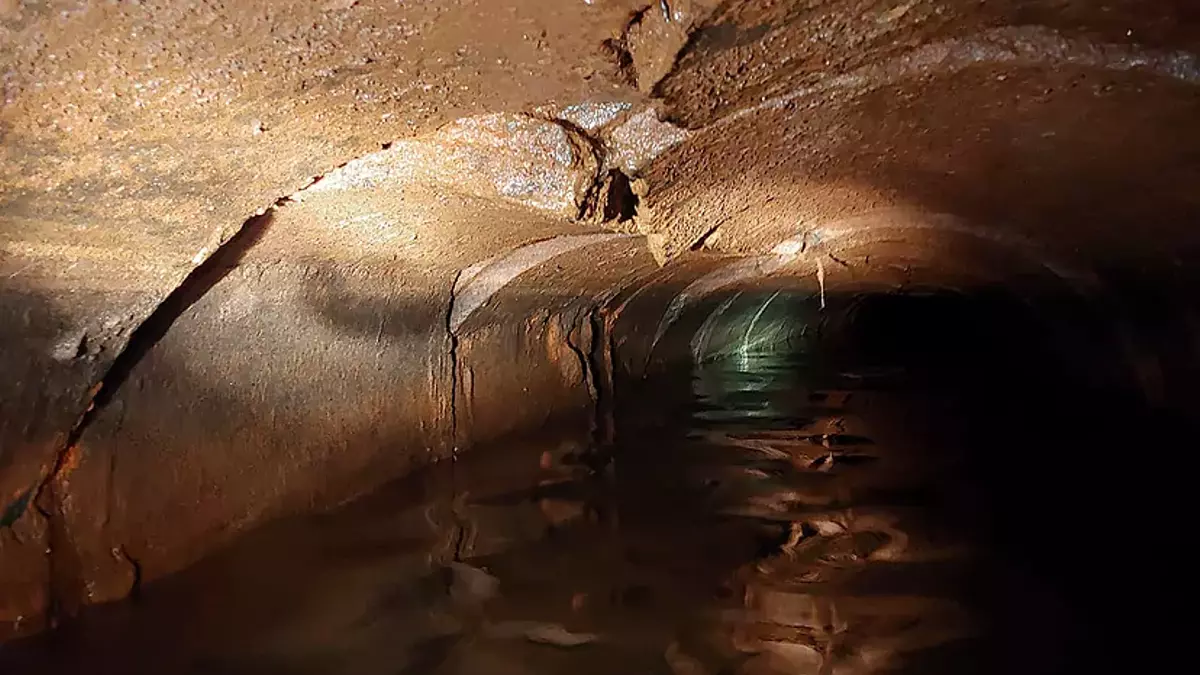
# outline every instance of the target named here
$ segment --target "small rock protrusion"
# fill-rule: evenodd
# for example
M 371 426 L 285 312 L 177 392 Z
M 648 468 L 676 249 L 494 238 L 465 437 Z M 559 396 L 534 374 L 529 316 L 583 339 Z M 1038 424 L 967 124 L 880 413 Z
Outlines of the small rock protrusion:
M 668 250 L 668 245 L 667 238 L 660 233 L 651 233 L 646 236 L 646 243 L 649 250 L 659 267 L 664 266 L 670 258 L 670 254 Z
M 659 112 L 653 108 L 648 108 L 630 116 L 612 131 L 607 140 L 609 151 L 608 165 L 619 169 L 629 176 L 636 176 L 658 156 L 688 139 L 690 135 L 688 131 L 660 119 Z
M 56 361 L 62 363 L 69 363 L 86 354 L 88 350 L 87 332 L 83 328 L 63 335 L 53 346 L 50 355 Z
M 658 12 L 651 7 L 633 17 L 620 44 L 629 63 L 621 69 L 630 74 L 639 91 L 648 94 L 673 70 L 678 56 L 687 44 L 692 32 L 699 23 L 710 14 L 716 4 L 710 0 L 676 0 L 672 2 L 659 2 Z
M 461 605 L 471 606 L 480 604 L 495 597 L 499 591 L 499 580 L 484 570 L 461 562 L 451 562 L 448 566 L 451 576 L 450 595 L 453 601 Z
M 582 633 L 572 632 L 557 624 L 543 624 L 531 628 L 526 631 L 526 637 L 532 642 L 563 647 L 573 647 L 591 643 L 600 639 L 599 635 L 591 633 Z

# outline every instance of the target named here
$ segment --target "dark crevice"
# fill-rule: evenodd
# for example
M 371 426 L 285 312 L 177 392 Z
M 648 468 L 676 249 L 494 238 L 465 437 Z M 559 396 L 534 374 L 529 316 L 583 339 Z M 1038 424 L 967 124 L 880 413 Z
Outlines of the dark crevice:
M 127 547 L 122 545 L 116 550 L 130 566 L 133 576 L 129 593 L 129 598 L 136 602 L 140 597 L 143 580 L 142 569 L 140 562 L 135 559 L 128 551 Z
M 592 386 L 594 401 L 594 416 L 593 441 L 601 446 L 611 442 L 610 431 L 612 427 L 611 416 L 611 356 L 606 350 L 610 343 L 605 320 L 601 308 L 594 308 L 587 313 L 587 319 L 590 323 L 590 344 L 588 350 L 588 361 L 592 374 Z
M 602 46 L 615 63 L 618 76 L 627 84 L 636 88 L 637 84 L 637 74 L 632 54 L 629 48 L 628 37 L 632 28 L 638 25 L 643 21 L 645 14 L 651 7 L 646 6 L 632 14 L 627 22 L 620 38 L 611 38 L 603 41 Z
M 450 286 L 444 325 L 449 342 L 450 380 L 450 391 L 449 395 L 451 432 L 454 452 L 457 452 L 458 432 L 457 406 L 458 381 L 460 376 L 458 358 L 458 338 L 452 326 L 452 319 L 456 302 L 458 286 L 462 276 L 462 270 L 458 270 Z
M 617 76 L 621 81 L 630 86 L 636 86 L 637 79 L 632 56 L 626 45 L 625 37 L 619 39 L 613 38 L 605 40 L 602 44 L 603 48 L 614 62 L 616 66 Z
M 608 186 L 606 191 L 602 214 L 604 222 L 616 222 L 623 223 L 631 220 L 636 216 L 640 200 L 633 190 L 630 178 L 620 170 L 614 169 L 608 173 L 606 182 Z
M 577 144 L 584 146 L 580 151 L 590 153 L 599 167 L 581 202 L 576 218 L 580 221 L 626 222 L 635 217 L 640 199 L 633 190 L 631 178 L 618 169 L 603 171 L 608 158 L 608 150 L 603 139 L 591 132 L 567 120 L 556 118 L 542 118 L 562 127 Z
M 61 495 L 56 494 L 54 484 L 61 475 L 78 463 L 79 441 L 93 420 L 111 401 L 137 365 L 160 341 L 176 320 L 240 263 L 246 253 L 264 234 L 272 217 L 272 210 L 245 220 L 240 229 L 207 259 L 189 273 L 132 333 L 124 349 L 117 355 L 98 384 L 93 387 L 85 410 L 68 434 L 65 442 L 57 454 L 53 467 L 34 491 L 31 501 L 42 516 L 46 518 L 49 542 L 47 560 L 50 569 L 47 618 L 51 625 L 56 624 L 68 608 L 69 597 L 84 597 L 73 590 L 83 583 L 80 571 L 72 553 L 70 536 L 61 517 Z M 284 198 L 276 202 L 275 207 L 285 202 Z
M 692 251 L 699 251 L 704 248 L 706 244 L 720 228 L 720 225 L 713 225 L 705 231 L 690 245 L 689 249 Z
M 462 275 L 462 269 L 455 274 L 451 287 L 446 318 L 446 328 L 449 341 L 450 379 L 449 399 L 451 456 L 448 471 L 451 513 L 453 531 L 450 548 L 451 559 L 455 562 L 461 562 L 469 551 L 465 550 L 468 544 L 468 522 L 460 505 L 466 496 L 462 484 L 463 479 L 458 466 L 459 443 L 458 398 L 460 389 L 459 382 L 462 372 L 458 356 L 458 337 L 450 326 L 450 320 L 456 299 L 457 288 Z
M 452 326 L 452 320 L 463 270 L 459 269 L 451 281 L 444 320 L 444 325 L 449 343 L 448 353 L 450 372 L 449 406 L 451 455 L 449 473 L 451 504 L 457 505 L 462 494 L 460 487 L 461 478 L 457 466 L 457 458 L 459 450 L 458 394 L 460 389 L 459 380 L 462 375 L 458 354 L 458 337 Z M 456 506 L 452 506 L 452 516 L 455 521 L 451 552 L 454 561 L 461 561 L 466 533 L 462 515 Z
M 542 118 L 563 128 L 567 132 L 568 137 L 583 147 L 578 149 L 583 152 L 590 152 L 598 168 L 591 180 L 588 188 L 582 199 L 575 217 L 578 221 L 583 221 L 594 215 L 598 209 L 598 205 L 604 194 L 606 180 L 601 168 L 605 165 L 607 151 L 602 140 L 592 135 L 592 133 L 569 121 L 557 118 Z
M 452 558 L 454 562 L 462 562 L 467 552 L 464 550 L 466 542 L 467 527 L 460 522 L 454 525 L 454 533 L 452 551 Z M 459 514 L 455 514 L 457 518 Z
M 205 260 L 191 270 L 135 329 L 98 382 L 91 387 L 83 401 L 84 409 L 57 451 L 51 468 L 37 483 L 0 511 L 0 529 L 8 529 L 32 507 L 45 521 L 47 545 L 45 562 L 49 569 L 45 609 L 46 625 L 56 627 L 64 616 L 73 613 L 80 599 L 86 597 L 82 570 L 62 515 L 62 495 L 56 494 L 55 483 L 79 462 L 79 441 L 97 415 L 109 404 L 140 362 L 160 341 L 178 318 L 238 266 L 250 248 L 256 244 L 266 232 L 276 209 L 291 201 L 292 195 L 279 197 L 269 206 L 244 221 L 238 229 Z M 131 594 L 137 593 L 142 582 L 141 565 L 122 547 L 116 551 L 133 567 L 134 583 Z M 326 173 L 314 177 L 293 194 L 302 192 L 325 178 Z M 81 351 L 87 347 L 85 335 L 76 350 Z M 381 143 L 382 150 L 390 149 L 392 142 Z M 334 168 L 339 170 L 353 160 L 348 160 Z
M 565 343 L 576 357 L 581 369 L 583 381 L 591 398 L 595 401 L 597 397 L 597 393 L 592 363 L 576 340 L 576 333 L 581 337 L 586 337 L 583 332 L 584 327 L 590 330 L 591 323 L 578 323 L 566 334 Z
M 594 315 L 597 309 L 593 307 L 574 317 L 574 325 L 567 333 L 565 341 L 568 347 L 575 355 L 581 368 L 583 380 L 592 404 L 588 414 L 589 432 L 593 440 L 599 439 L 603 432 L 603 419 L 601 415 L 601 372 L 597 367 L 594 351 L 597 339 Z
M 145 355 L 161 340 L 177 319 L 234 269 L 238 266 L 251 247 L 259 241 L 269 226 L 273 211 L 248 219 L 237 232 L 207 259 L 191 271 L 184 279 L 133 332 L 124 350 L 115 358 L 104 377 L 89 409 L 84 415 L 68 443 L 73 444 L 98 412 L 107 405 Z
M 601 314 L 603 330 L 601 346 L 604 366 L 603 372 L 605 380 L 607 394 L 604 412 L 604 441 L 610 445 L 616 443 L 616 421 L 615 417 L 617 407 L 615 363 L 615 355 L 617 347 L 617 340 L 613 327 L 615 319 L 608 305 L 603 309 Z

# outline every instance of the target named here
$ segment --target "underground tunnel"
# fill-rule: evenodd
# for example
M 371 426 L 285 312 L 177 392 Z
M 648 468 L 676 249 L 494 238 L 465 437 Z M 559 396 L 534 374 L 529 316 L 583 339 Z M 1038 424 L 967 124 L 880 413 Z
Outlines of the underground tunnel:
M 1186 1 L 685 0 L 224 2 L 0 1 L 0 319 L 0 673 L 646 673 L 669 675 L 1140 671 L 1176 663 L 1190 590 L 1187 486 L 1200 409 L 1196 260 L 1200 247 L 1200 12 Z

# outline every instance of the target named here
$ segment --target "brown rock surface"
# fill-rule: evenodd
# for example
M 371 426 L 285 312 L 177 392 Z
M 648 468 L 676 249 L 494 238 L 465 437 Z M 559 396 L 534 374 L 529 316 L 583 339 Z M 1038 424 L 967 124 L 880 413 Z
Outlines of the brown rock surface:
M 27 621 L 32 613 L 121 596 L 140 581 L 188 562 L 237 530 L 279 513 L 323 506 L 452 450 L 460 430 L 453 407 L 476 390 L 507 404 L 511 386 L 483 379 L 484 364 L 538 355 L 547 359 L 512 380 L 569 391 L 551 403 L 568 407 L 595 395 L 575 322 L 597 301 L 638 277 L 656 304 L 719 266 L 717 257 L 677 264 L 689 251 L 766 256 L 783 241 L 788 257 L 765 267 L 813 263 L 808 247 L 837 258 L 816 258 L 821 283 L 1014 282 L 1018 270 L 1089 279 L 1089 291 L 1121 287 L 1141 297 L 1106 304 L 1149 327 L 1128 339 L 1160 397 L 1182 410 L 1198 400 L 1193 267 L 1200 249 L 1199 14 L 1188 0 L 1030 1 L 649 2 L 630 0 L 218 2 L 48 0 L 0 3 L 0 466 L 0 620 Z M 489 295 L 462 336 L 450 327 L 457 276 L 527 244 L 587 231 L 578 218 L 611 211 L 621 231 L 645 233 L 652 259 L 636 240 L 608 240 L 530 274 L 530 286 Z M 494 431 L 521 426 L 488 401 L 470 401 L 472 419 Z M 669 266 L 648 282 L 650 260 Z M 464 377 L 458 356 L 479 368 Z

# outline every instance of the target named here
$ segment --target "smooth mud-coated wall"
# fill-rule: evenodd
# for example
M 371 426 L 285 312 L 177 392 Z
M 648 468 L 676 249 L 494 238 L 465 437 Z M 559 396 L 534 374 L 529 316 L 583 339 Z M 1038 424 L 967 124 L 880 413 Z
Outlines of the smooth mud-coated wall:
M 116 599 L 193 561 L 251 526 L 282 514 L 324 508 L 479 443 L 559 421 L 591 426 L 600 441 L 610 434 L 614 376 L 639 378 L 657 362 L 688 358 L 695 331 L 731 294 L 801 287 L 814 298 L 919 289 L 1000 289 L 1046 315 L 1045 330 L 1058 330 L 1067 355 L 1105 362 L 1093 369 L 1101 386 L 1132 393 L 1175 424 L 1191 423 L 1200 403 L 1196 266 L 1200 186 L 1200 26 L 1194 3 L 1135 0 L 1109 2 L 880 0 L 779 3 L 752 0 L 441 2 L 0 2 L 0 63 L 4 63 L 0 143 L 0 633 L 32 631 L 87 604 Z
M 237 236 L 206 261 L 134 333 L 125 352 L 113 362 L 91 408 L 74 428 L 49 482 L 7 508 L 5 526 L 13 538 L 5 559 L 9 604 L 27 627 L 46 602 L 55 614 L 72 614 L 81 604 L 122 598 L 142 583 L 179 568 L 247 526 L 274 516 L 330 506 L 429 462 L 450 461 L 471 446 L 549 424 L 590 425 L 597 399 L 595 311 L 613 290 L 657 267 L 642 238 L 578 222 L 602 156 L 564 122 L 519 115 L 466 120 L 426 139 L 402 142 L 340 168 L 248 222 Z M 468 179 L 458 179 L 450 167 L 469 167 Z

